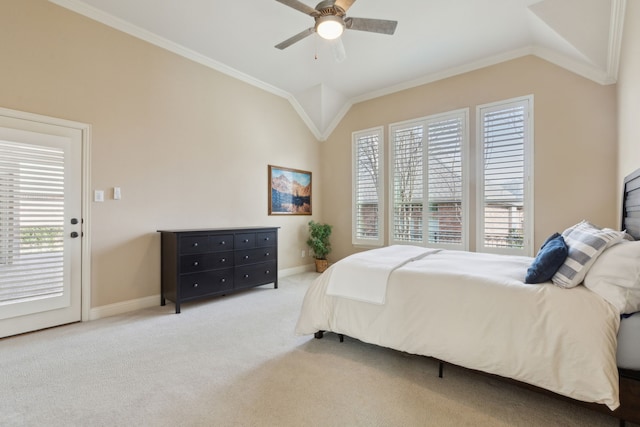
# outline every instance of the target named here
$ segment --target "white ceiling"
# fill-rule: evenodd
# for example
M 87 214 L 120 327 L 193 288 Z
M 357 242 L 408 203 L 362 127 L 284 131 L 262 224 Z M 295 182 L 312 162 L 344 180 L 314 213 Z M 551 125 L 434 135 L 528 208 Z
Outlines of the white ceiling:
M 625 0 L 357 0 L 348 11 L 347 16 L 399 21 L 393 36 L 349 30 L 342 37 L 347 59 L 337 62 L 331 43 L 314 34 L 282 51 L 277 49 L 275 45 L 313 25 L 313 18 L 274 0 L 48 0 L 57 4 L 289 99 L 316 137 L 325 140 L 353 103 L 528 54 L 536 55 L 601 84 L 610 84 L 616 82 Z M 313 8 L 319 0 L 301 0 Z

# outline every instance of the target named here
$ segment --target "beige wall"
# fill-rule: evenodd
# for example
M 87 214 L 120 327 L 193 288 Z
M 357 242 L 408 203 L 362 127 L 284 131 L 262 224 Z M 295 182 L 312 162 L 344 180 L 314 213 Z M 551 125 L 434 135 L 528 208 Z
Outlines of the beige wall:
M 619 151 L 618 161 L 619 171 L 618 182 L 622 182 L 622 178 L 640 167 L 640 52 L 640 2 L 636 1 L 627 2 L 620 64 L 618 85 L 618 115 Z M 617 193 L 621 194 L 621 189 Z
M 286 100 L 173 54 L 42 0 L 2 1 L 0 12 L 0 107 L 67 119 L 92 125 L 91 188 L 106 190 L 105 203 L 91 203 L 92 267 L 92 308 L 155 295 L 160 293 L 160 240 L 157 229 L 266 225 L 280 227 L 280 270 L 300 267 L 311 261 L 299 255 L 305 246 L 307 216 L 277 217 L 267 215 L 267 165 L 271 164 L 312 171 L 314 175 L 314 205 L 320 207 L 322 186 L 318 158 L 319 144 Z M 123 199 L 115 202 L 108 191 L 116 185 L 122 188 Z
M 535 248 L 539 246 L 548 235 L 555 231 L 559 231 L 583 219 L 587 219 L 599 225 L 617 227 L 616 202 L 617 175 L 616 170 L 616 86 L 602 86 L 535 57 L 529 56 L 357 104 L 353 107 L 321 149 L 323 185 L 322 219 L 335 226 L 332 238 L 334 250 L 330 257 L 335 261 L 357 250 L 351 245 L 351 132 L 385 125 L 385 140 L 388 135 L 388 124 L 470 106 L 470 135 L 473 155 L 475 148 L 475 109 L 476 105 L 532 94 L 534 95 L 535 171 Z M 475 229 L 470 234 L 474 240 Z M 472 155 L 472 165 L 476 158 Z
M 159 294 L 160 277 L 158 229 L 263 225 L 280 227 L 280 270 L 302 267 L 310 260 L 299 257 L 305 247 L 307 221 L 314 218 L 334 225 L 332 261 L 355 251 L 351 244 L 351 133 L 358 130 L 391 123 L 470 106 L 470 141 L 475 142 L 475 105 L 531 94 L 535 96 L 535 246 L 549 234 L 585 218 L 603 226 L 617 227 L 617 198 L 616 86 L 601 86 L 537 58 L 526 57 L 354 105 L 327 141 L 318 143 L 287 101 L 42 0 L 3 1 L 0 16 L 0 106 L 92 124 L 91 189 L 107 190 L 105 203 L 91 203 L 92 261 L 92 308 Z M 267 164 L 310 170 L 314 175 L 314 217 L 273 217 L 267 216 Z M 630 157 L 637 156 L 637 130 L 632 125 L 640 97 L 631 95 L 619 101 L 630 113 L 620 119 L 621 145 L 621 171 L 636 168 Z M 627 31 L 620 85 L 636 95 L 640 89 L 628 76 L 638 73 L 638 35 Z M 121 201 L 113 201 L 108 190 L 119 185 L 124 193 Z M 629 4 L 630 13 L 638 20 L 638 7 Z

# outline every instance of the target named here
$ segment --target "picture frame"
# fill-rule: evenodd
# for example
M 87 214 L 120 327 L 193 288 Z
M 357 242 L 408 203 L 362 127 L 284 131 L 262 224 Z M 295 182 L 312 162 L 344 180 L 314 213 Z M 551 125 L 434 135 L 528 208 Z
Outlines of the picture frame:
M 268 165 L 268 215 L 312 215 L 312 173 L 308 171 L 277 166 L 272 165 Z

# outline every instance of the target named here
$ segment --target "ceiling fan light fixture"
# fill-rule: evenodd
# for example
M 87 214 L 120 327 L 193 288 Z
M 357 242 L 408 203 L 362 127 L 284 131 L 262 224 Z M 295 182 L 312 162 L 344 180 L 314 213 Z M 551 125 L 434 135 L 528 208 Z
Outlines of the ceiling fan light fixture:
M 316 23 L 316 31 L 319 35 L 321 37 L 328 40 L 332 40 L 337 38 L 341 36 L 345 29 L 345 25 L 343 19 L 337 16 L 331 15 L 325 15 L 317 18 Z

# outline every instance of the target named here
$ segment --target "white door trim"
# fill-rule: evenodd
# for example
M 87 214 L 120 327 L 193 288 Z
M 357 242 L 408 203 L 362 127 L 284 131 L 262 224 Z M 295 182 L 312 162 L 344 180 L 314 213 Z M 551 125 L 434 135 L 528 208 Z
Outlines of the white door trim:
M 91 229 L 90 225 L 91 203 L 90 192 L 91 184 L 90 180 L 91 160 L 91 125 L 83 123 L 15 110 L 0 107 L 0 116 L 11 118 L 31 121 L 76 129 L 82 131 L 82 176 L 81 191 L 82 197 L 81 216 L 83 220 L 82 229 L 83 235 L 81 259 L 81 318 L 82 322 L 90 320 L 91 298 Z

